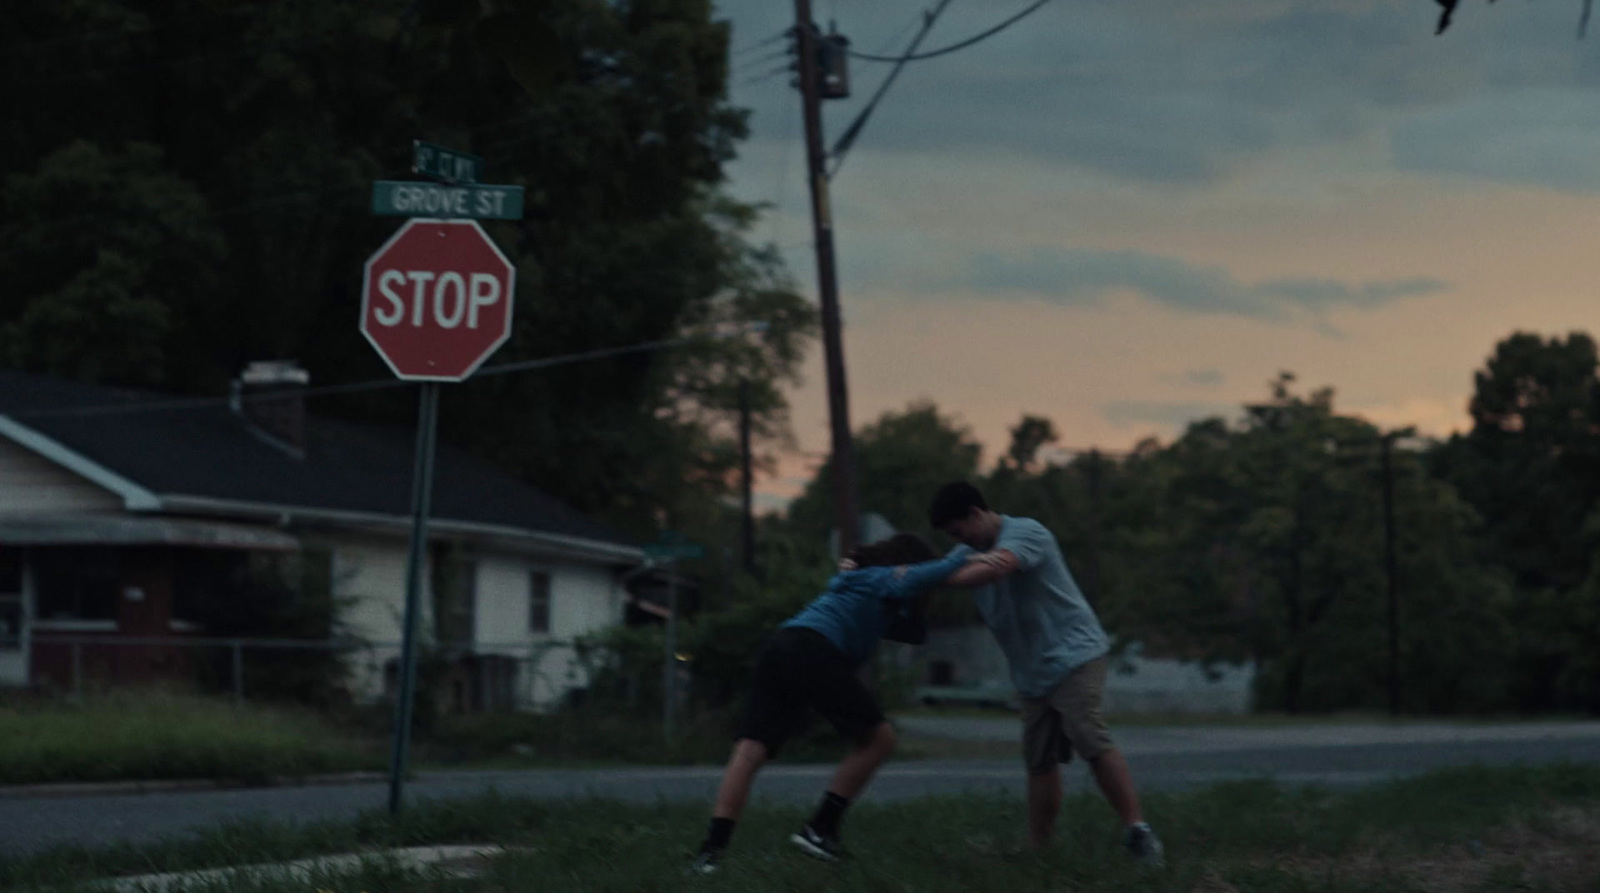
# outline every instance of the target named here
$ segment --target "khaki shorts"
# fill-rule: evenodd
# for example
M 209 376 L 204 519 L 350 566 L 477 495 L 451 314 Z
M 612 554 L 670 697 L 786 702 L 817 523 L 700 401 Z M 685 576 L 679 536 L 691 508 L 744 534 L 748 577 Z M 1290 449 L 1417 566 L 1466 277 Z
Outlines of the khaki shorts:
M 1055 770 L 1058 764 L 1070 762 L 1074 753 L 1091 762 L 1114 745 L 1100 711 L 1108 660 L 1102 656 L 1075 669 L 1043 699 L 1022 699 L 1023 748 L 1028 770 L 1031 775 L 1043 775 Z

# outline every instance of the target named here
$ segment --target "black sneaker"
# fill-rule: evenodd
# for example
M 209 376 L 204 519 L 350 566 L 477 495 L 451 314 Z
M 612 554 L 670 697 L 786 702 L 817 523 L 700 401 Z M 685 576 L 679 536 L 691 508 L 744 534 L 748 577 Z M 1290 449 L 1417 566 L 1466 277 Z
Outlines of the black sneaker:
M 791 836 L 790 841 L 807 854 L 824 861 L 837 862 L 845 855 L 837 837 L 819 833 L 809 823 L 802 826 L 801 830 Z
M 1147 867 L 1158 868 L 1164 865 L 1164 846 L 1156 834 L 1147 823 L 1140 823 L 1129 827 L 1124 845 L 1136 862 Z
M 721 849 L 703 849 L 695 857 L 688 870 L 690 874 L 703 875 L 711 875 L 717 873 L 720 867 L 720 863 L 723 852 Z

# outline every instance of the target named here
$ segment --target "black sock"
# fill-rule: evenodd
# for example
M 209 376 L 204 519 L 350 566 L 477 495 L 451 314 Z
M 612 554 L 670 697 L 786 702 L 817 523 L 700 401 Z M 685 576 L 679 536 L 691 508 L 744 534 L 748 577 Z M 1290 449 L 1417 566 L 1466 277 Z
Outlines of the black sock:
M 707 835 L 701 846 L 701 851 L 718 850 L 725 849 L 729 844 L 735 823 L 735 819 L 723 818 L 712 818 L 709 825 Z
M 849 806 L 850 800 L 832 792 L 827 792 L 810 822 L 811 827 L 820 834 L 827 836 L 837 837 L 839 832 L 839 825 L 842 820 L 845 809 Z

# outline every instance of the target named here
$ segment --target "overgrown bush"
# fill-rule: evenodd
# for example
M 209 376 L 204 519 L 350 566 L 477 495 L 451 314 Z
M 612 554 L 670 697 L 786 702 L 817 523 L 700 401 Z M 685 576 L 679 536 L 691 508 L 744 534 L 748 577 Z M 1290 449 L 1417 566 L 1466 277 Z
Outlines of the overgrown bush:
M 192 617 L 209 637 L 267 638 L 324 641 L 342 636 L 341 600 L 335 596 L 331 557 L 327 552 L 312 551 L 286 556 L 253 556 L 248 562 L 232 564 L 214 577 L 203 597 L 194 599 Z M 282 702 L 324 708 L 348 704 L 348 664 L 338 652 L 323 648 L 245 648 L 243 652 L 243 691 L 249 700 Z M 234 682 L 231 651 L 224 649 L 207 652 L 209 671 L 202 680 L 206 688 L 223 692 L 232 690 Z

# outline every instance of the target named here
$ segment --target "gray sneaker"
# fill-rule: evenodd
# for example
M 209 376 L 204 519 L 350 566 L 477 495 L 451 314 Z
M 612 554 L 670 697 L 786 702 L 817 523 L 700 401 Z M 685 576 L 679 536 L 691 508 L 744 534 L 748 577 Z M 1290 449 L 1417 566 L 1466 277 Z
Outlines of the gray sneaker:
M 1124 845 L 1136 862 L 1147 867 L 1158 868 L 1164 866 L 1164 847 L 1160 839 L 1146 822 L 1129 826 Z
M 809 824 L 804 824 L 800 831 L 790 836 L 790 841 L 809 856 L 828 862 L 839 862 L 844 855 L 841 845 L 836 837 L 819 833 Z
M 687 870 L 691 875 L 713 875 L 719 871 L 722 853 L 722 849 L 702 849 L 696 856 Z

